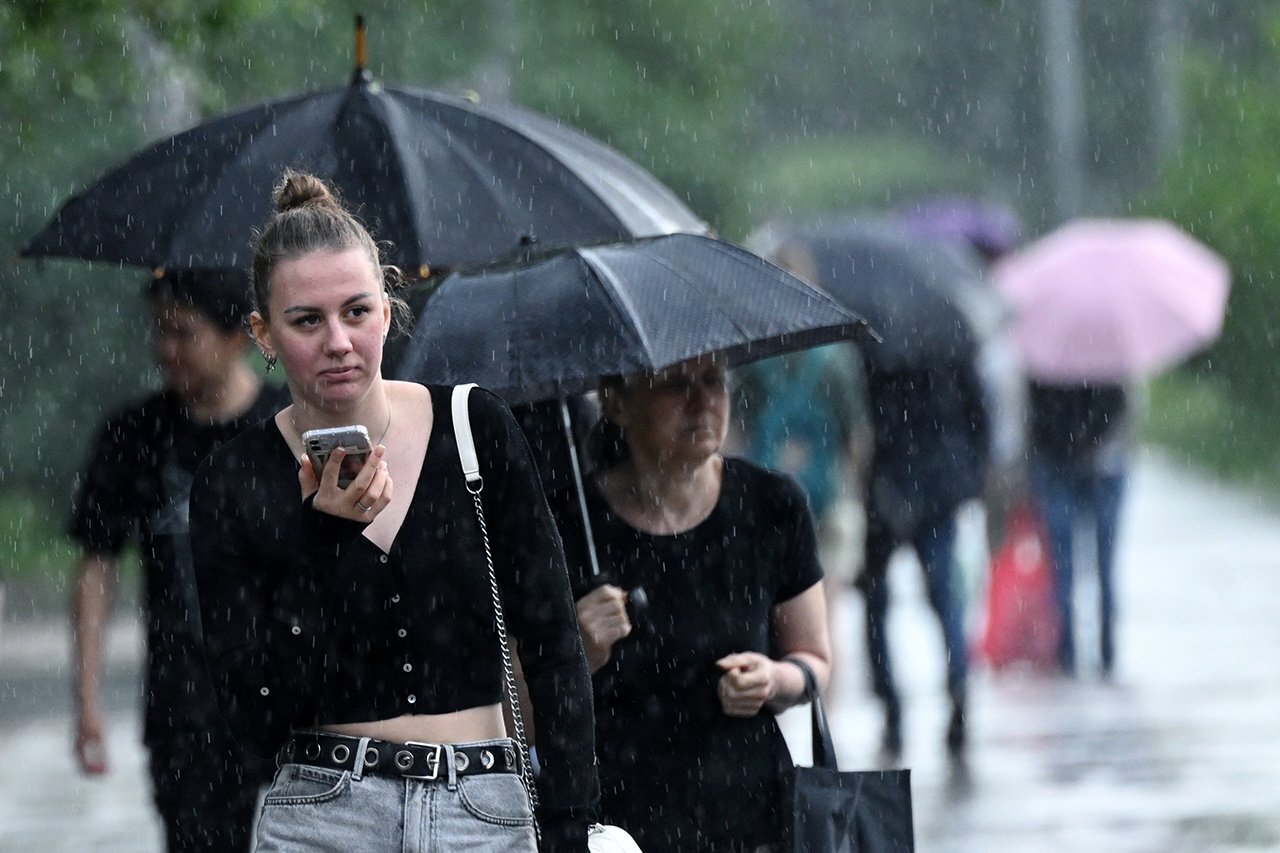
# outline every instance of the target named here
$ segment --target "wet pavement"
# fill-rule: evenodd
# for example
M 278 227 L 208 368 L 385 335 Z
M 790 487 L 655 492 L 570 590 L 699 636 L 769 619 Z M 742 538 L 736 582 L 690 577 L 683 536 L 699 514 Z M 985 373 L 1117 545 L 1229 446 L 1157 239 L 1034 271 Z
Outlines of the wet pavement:
M 941 747 L 946 718 L 940 638 L 911 559 L 901 555 L 891 569 L 895 596 L 890 626 L 906 708 L 904 764 L 912 768 L 917 847 L 923 853 L 1004 853 L 1008 851 L 1280 851 L 1280 511 L 1145 453 L 1135 473 L 1123 523 L 1117 573 L 1120 615 L 1115 676 L 1101 681 L 1085 648 L 1083 675 L 1072 681 L 1020 672 L 973 672 L 970 757 L 965 773 L 950 766 Z M 138 741 L 136 674 L 140 640 L 136 625 L 125 619 L 113 629 L 108 684 L 112 775 L 101 781 L 77 777 L 70 754 L 66 627 L 56 623 L 9 623 L 0 637 L 0 851 L 158 851 L 160 830 L 149 809 L 144 757 Z M 830 710 L 843 768 L 872 766 L 879 732 L 879 715 L 866 692 L 857 600 L 841 596 L 834 628 L 843 645 Z M 783 720 L 798 755 L 806 751 L 804 714 L 792 711 Z

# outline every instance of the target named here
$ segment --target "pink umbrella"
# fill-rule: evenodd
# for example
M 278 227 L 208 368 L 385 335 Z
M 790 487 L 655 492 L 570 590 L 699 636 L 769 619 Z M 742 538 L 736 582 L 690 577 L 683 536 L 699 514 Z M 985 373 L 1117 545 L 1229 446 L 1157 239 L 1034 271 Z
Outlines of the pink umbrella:
M 1220 256 L 1170 223 L 1160 220 L 1095 219 L 1074 221 L 998 261 L 991 273 L 1014 309 L 1013 333 L 1030 375 L 1049 382 L 1118 381 L 1159 372 L 1213 341 L 1221 332 L 1230 280 L 1228 265 Z

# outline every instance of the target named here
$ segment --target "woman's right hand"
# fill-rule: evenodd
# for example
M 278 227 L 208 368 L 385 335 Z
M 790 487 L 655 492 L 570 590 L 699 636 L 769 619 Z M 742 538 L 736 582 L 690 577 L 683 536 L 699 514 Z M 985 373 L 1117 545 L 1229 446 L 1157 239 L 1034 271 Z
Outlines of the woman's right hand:
M 330 455 L 318 479 L 310 460 L 305 454 L 300 458 L 299 479 L 303 500 L 314 495 L 313 507 L 325 513 L 358 522 L 371 522 L 392 500 L 393 486 L 384 457 L 386 448 L 381 444 L 371 451 L 364 465 L 346 489 L 338 485 L 339 474 L 346 454 L 344 449 L 336 448 Z
M 577 601 L 576 606 L 580 631 L 589 669 L 593 673 L 602 668 L 609 659 L 613 645 L 631 633 L 632 625 L 626 611 L 627 593 L 619 587 L 609 584 L 605 584 L 592 590 Z

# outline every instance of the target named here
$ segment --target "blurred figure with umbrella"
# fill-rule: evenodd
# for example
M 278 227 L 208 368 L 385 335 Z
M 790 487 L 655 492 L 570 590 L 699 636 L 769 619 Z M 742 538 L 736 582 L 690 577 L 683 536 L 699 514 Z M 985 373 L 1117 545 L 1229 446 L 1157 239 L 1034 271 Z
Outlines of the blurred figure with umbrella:
M 913 548 L 923 570 L 929 603 L 938 617 L 947 654 L 946 685 L 952 708 L 944 741 L 952 757 L 961 758 L 966 745 L 967 682 L 968 664 L 962 600 L 955 583 L 955 513 L 960 504 L 980 494 L 990 445 L 986 398 L 974 363 L 982 341 L 998 328 L 1002 315 L 1001 301 L 988 290 L 975 263 L 949 245 L 904 234 L 896 224 L 857 216 L 787 227 L 812 253 L 820 286 L 853 311 L 864 314 L 885 340 L 862 347 L 866 372 L 873 447 L 865 489 L 866 523 L 863 565 L 856 583 L 866 604 L 866 646 L 875 692 L 885 709 L 880 758 L 886 763 L 898 762 L 902 751 L 902 706 L 893 675 L 887 629 L 889 599 L 888 570 L 891 558 L 902 544 Z
M 106 774 L 109 768 L 100 703 L 103 639 L 122 550 L 132 537 L 139 543 L 142 557 L 146 635 L 144 739 L 149 751 L 153 794 L 170 851 L 249 851 L 258 786 L 266 781 L 266 768 L 245 762 L 222 721 L 204 664 L 192 556 L 187 536 L 189 490 L 198 464 L 216 447 L 280 408 L 282 394 L 265 388 L 246 361 L 249 297 L 246 275 L 185 271 L 165 274 L 149 283 L 146 294 L 153 314 L 153 345 L 164 383 L 163 390 L 107 419 L 97 439 L 76 497 L 69 532 L 83 550 L 72 587 L 75 665 L 76 759 L 83 773 Z
M 990 457 L 982 495 L 988 546 L 992 549 L 1004 539 L 1006 518 L 1026 491 L 1027 392 L 1025 375 L 1009 325 L 1002 324 L 982 340 L 976 360 L 987 398 L 991 434 Z M 905 232 L 933 240 L 946 240 L 977 254 L 985 269 L 1019 245 L 1022 229 L 1017 213 L 1005 203 L 967 196 L 945 195 L 920 198 L 899 208 L 895 217 Z M 996 286 L 984 276 L 985 286 Z
M 1229 269 L 1218 255 L 1170 223 L 1157 220 L 1080 220 L 1066 225 L 1001 260 L 994 268 L 995 280 L 1015 308 L 1014 335 L 1030 376 L 1032 487 L 1048 524 L 1055 575 L 1055 591 L 1061 623 L 1059 662 L 1064 673 L 1076 672 L 1078 652 L 1074 627 L 1074 579 L 1080 568 L 1074 546 L 1078 527 L 1089 531 L 1098 580 L 1100 665 L 1103 676 L 1111 676 L 1115 663 L 1114 557 L 1127 468 L 1137 437 L 1136 391 L 1145 377 L 1159 372 L 1212 341 L 1221 331 L 1229 285 Z

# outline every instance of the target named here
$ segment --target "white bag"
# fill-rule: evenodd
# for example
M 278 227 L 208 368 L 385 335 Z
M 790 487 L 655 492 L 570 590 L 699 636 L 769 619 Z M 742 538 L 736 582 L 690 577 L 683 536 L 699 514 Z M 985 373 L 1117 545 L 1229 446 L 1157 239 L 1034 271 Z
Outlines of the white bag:
M 620 827 L 609 825 L 595 824 L 588 828 L 588 846 L 591 853 L 643 853 L 630 834 Z

